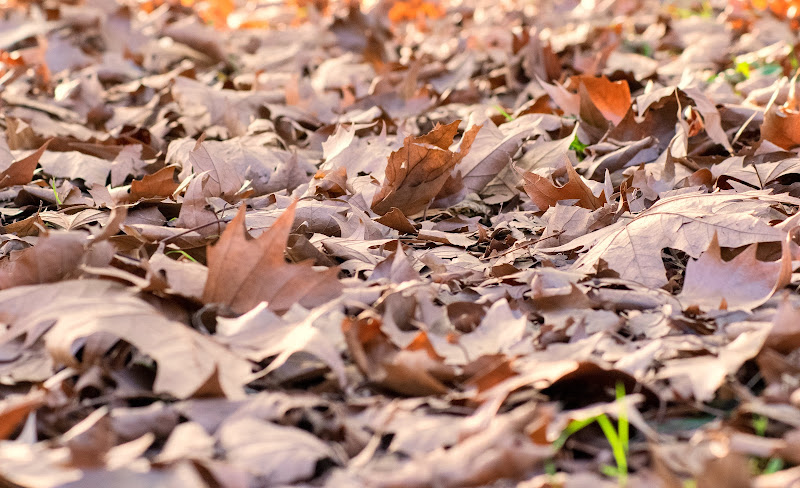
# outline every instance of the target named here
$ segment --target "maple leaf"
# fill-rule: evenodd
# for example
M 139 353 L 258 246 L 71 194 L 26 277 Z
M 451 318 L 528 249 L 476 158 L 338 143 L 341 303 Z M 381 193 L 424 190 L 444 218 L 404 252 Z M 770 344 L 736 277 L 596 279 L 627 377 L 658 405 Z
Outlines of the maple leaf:
M 248 236 L 245 224 L 245 206 L 241 207 L 236 216 L 228 225 L 217 243 L 207 249 L 209 273 L 203 295 L 203 302 L 225 305 L 236 313 L 245 313 L 263 301 L 268 302 L 269 309 L 279 313 L 286 312 L 295 302 L 310 308 L 331 300 L 341 293 L 342 287 L 337 278 L 338 268 L 333 268 L 323 271 L 313 271 L 311 263 L 289 264 L 284 260 L 284 252 L 294 219 L 296 200 L 281 215 L 268 230 L 254 240 Z
M 524 182 L 524 190 L 542 212 L 550 207 L 555 206 L 558 201 L 575 199 L 578 206 L 592 210 L 602 207 L 607 202 L 604 192 L 598 197 L 594 196 L 591 190 L 572 166 L 568 158 L 564 155 L 564 163 L 568 177 L 568 182 L 560 187 L 554 185 L 550 179 L 531 172 L 523 174 Z
M 429 133 L 420 137 L 409 136 L 404 139 L 404 147 L 392 153 L 389 157 L 386 169 L 386 177 L 383 185 L 372 201 L 372 210 L 381 215 L 390 211 L 394 206 L 408 216 L 421 212 L 431 203 L 450 177 L 453 169 L 467 154 L 481 126 L 474 126 L 464 134 L 458 152 L 452 153 L 449 149 L 457 132 L 460 119 L 446 125 L 438 125 Z

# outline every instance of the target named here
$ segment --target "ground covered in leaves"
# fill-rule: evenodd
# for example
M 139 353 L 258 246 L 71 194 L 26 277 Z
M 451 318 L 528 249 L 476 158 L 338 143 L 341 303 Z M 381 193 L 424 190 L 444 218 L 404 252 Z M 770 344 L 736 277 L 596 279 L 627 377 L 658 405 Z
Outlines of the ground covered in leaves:
M 324 0 L 284 2 L 78 0 L 69 2 L 9 0 L 0 16 L 0 392 L 0 476 L 3 486 L 315 487 L 788 487 L 800 480 L 800 276 L 800 188 L 797 7 L 792 2 L 522 1 L 509 0 L 330 2 Z

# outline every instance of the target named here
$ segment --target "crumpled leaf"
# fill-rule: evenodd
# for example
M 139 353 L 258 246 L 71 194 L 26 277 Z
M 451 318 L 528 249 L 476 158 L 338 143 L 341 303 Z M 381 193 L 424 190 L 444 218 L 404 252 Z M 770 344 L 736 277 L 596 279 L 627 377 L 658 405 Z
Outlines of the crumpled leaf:
M 409 136 L 405 138 L 403 147 L 390 155 L 386 168 L 386 178 L 379 192 L 374 197 L 370 208 L 377 213 L 383 215 L 395 207 L 408 216 L 421 212 L 433 201 L 451 175 L 453 168 L 468 154 L 471 145 L 481 127 L 474 126 L 464 134 L 458 152 L 452 152 L 448 149 L 452 143 L 457 131 L 460 119 L 449 124 L 436 126 L 430 133 L 419 137 Z
M 568 158 L 564 156 L 564 164 L 568 178 L 567 183 L 560 187 L 553 184 L 550 179 L 531 172 L 523 173 L 524 183 L 524 190 L 542 212 L 553 206 L 558 202 L 564 200 L 577 200 L 576 205 L 592 210 L 598 209 L 606 203 L 606 197 L 603 191 L 599 197 L 595 196 L 580 176 L 574 169 Z
M 268 230 L 255 239 L 249 238 L 245 225 L 245 206 L 241 207 L 234 220 L 229 223 L 218 242 L 207 250 L 209 272 L 203 295 L 203 302 L 224 305 L 237 314 L 247 312 L 263 301 L 268 302 L 269 309 L 279 313 L 285 312 L 296 302 L 310 309 L 340 295 L 342 287 L 337 278 L 338 268 L 332 268 L 322 271 L 314 271 L 310 263 L 290 264 L 284 260 L 284 250 L 293 224 L 296 205 L 296 200 L 281 215 Z

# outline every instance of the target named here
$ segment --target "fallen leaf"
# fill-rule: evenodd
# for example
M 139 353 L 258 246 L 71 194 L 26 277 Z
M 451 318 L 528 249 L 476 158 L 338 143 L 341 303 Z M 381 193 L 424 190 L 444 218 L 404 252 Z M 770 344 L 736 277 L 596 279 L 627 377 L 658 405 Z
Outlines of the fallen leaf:
M 241 207 L 236 216 L 228 225 L 217 243 L 207 249 L 209 273 L 203 295 L 203 302 L 220 304 L 239 314 L 249 311 L 263 301 L 268 302 L 269 309 L 279 313 L 286 312 L 295 302 L 309 308 L 325 303 L 339 295 L 342 288 L 337 278 L 338 271 L 335 267 L 322 271 L 313 270 L 310 263 L 290 264 L 284 260 L 284 250 L 293 224 L 296 205 L 296 200 L 281 215 L 268 230 L 255 239 L 249 238 L 245 225 L 245 205 Z
M 704 310 L 726 309 L 750 311 L 767 301 L 772 295 L 790 282 L 792 269 L 791 252 L 787 238 L 783 240 L 781 260 L 774 262 L 764 262 L 756 259 L 757 244 L 752 244 L 728 262 L 723 261 L 716 232 L 707 249 L 697 260 L 691 261 L 687 264 L 683 288 L 679 297 L 684 308 L 698 306 Z
M 631 107 L 631 99 L 630 88 L 626 80 L 621 81 L 611 82 L 607 77 L 603 76 L 598 78 L 584 75 L 573 78 L 584 89 L 578 92 L 582 99 L 588 98 L 604 118 L 613 124 L 618 125 L 622 120 Z
M 314 473 L 317 463 L 323 459 L 337 460 L 337 457 L 330 447 L 316 437 L 298 428 L 278 425 L 253 418 L 244 417 L 226 422 L 220 427 L 218 436 L 220 447 L 225 450 L 225 455 L 233 465 L 240 467 L 257 476 L 270 486 L 296 482 L 310 479 Z
M 542 212 L 563 200 L 577 200 L 576 205 L 595 211 L 606 203 L 606 197 L 603 192 L 598 198 L 593 193 L 573 167 L 568 158 L 564 156 L 564 163 L 568 179 L 567 183 L 560 187 L 553 184 L 550 179 L 531 172 L 524 173 L 524 190 Z
M 770 225 L 764 216 L 770 213 L 771 206 L 780 201 L 795 201 L 793 197 L 779 195 L 773 196 L 761 191 L 740 192 L 718 192 L 709 194 L 693 193 L 678 195 L 663 199 L 635 217 L 620 220 L 614 224 L 573 240 L 565 245 L 547 249 L 549 253 L 591 246 L 590 250 L 579 258 L 572 267 L 573 270 L 590 273 L 601 259 L 622 277 L 652 287 L 659 287 L 668 283 L 660 251 L 665 248 L 679 249 L 696 258 L 708 248 L 716 231 L 721 246 L 733 248 L 756 242 L 784 241 L 785 232 Z
M 14 162 L 0 174 L 0 188 L 4 188 L 16 185 L 24 185 L 31 182 L 36 167 L 50 142 L 48 141 L 43 144 L 39 149 L 30 155 L 20 160 Z
M 78 341 L 97 333 L 102 333 L 125 340 L 152 358 L 159 365 L 153 391 L 171 394 L 178 398 L 188 398 L 212 380 L 217 382 L 222 392 L 233 399 L 243 395 L 243 385 L 251 370 L 250 363 L 229 352 L 213 339 L 203 335 L 183 324 L 170 319 L 120 286 L 106 281 L 85 279 L 51 284 L 12 288 L 0 292 L 0 303 L 5 311 L 0 316 L 11 328 L 5 333 L 11 337 L 38 329 L 50 328 L 45 337 L 46 346 L 53 358 L 63 364 L 80 367 L 80 361 L 74 355 Z
M 460 119 L 446 125 L 439 125 L 426 135 L 417 137 L 409 136 L 405 138 L 403 147 L 390 155 L 386 168 L 386 178 L 381 188 L 372 200 L 371 209 L 382 216 L 395 206 L 406 215 L 412 215 L 422 211 L 432 202 L 450 176 L 454 167 L 468 154 L 471 145 L 481 127 L 476 125 L 464 134 L 458 152 L 451 152 L 449 148 L 457 131 Z
M 783 105 L 777 106 L 775 102 L 777 91 L 766 108 L 761 128 L 761 137 L 784 149 L 788 150 L 800 145 L 800 109 L 800 100 L 797 95 L 797 85 L 800 72 L 799 69 L 790 82 L 788 98 Z

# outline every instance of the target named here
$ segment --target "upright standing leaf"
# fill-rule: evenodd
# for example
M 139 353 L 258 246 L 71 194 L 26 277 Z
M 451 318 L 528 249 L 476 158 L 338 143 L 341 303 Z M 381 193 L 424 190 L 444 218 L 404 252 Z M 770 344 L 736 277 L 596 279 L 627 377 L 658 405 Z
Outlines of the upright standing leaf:
M 339 295 L 342 287 L 337 278 L 338 268 L 331 268 L 321 272 L 313 270 L 311 263 L 289 264 L 284 260 L 284 251 L 294 219 L 296 202 L 293 202 L 268 230 L 255 239 L 250 238 L 245 228 L 245 206 L 241 207 L 234 220 L 229 223 L 218 242 L 207 250 L 209 273 L 203 295 L 203 302 L 223 304 L 236 313 L 247 312 L 263 301 L 267 302 L 270 309 L 276 312 L 285 312 L 296 302 L 308 308 L 322 304 Z
M 480 126 L 475 126 L 464 134 L 459 151 L 454 153 L 448 149 L 452 143 L 460 122 L 458 119 L 450 124 L 437 126 L 429 133 L 421 137 L 409 136 L 405 138 L 403 147 L 390 155 L 386 169 L 386 178 L 381 189 L 375 196 L 371 206 L 376 213 L 383 215 L 394 207 L 399 209 L 406 215 L 412 215 L 425 209 L 437 195 L 451 175 L 453 169 L 468 152 Z

